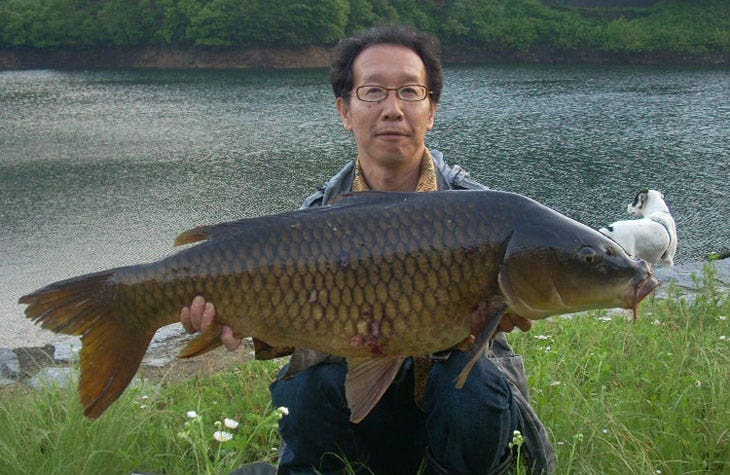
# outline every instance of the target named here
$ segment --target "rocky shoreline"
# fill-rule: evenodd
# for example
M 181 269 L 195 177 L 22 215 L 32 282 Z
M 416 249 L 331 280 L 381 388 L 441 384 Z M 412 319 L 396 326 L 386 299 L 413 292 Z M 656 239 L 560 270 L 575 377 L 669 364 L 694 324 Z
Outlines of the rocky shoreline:
M 75 365 L 81 345 L 79 338 L 66 337 L 55 343 L 39 347 L 0 348 L 0 389 L 20 384 L 36 388 L 52 385 L 62 385 L 75 379 Z M 221 348 L 192 359 L 184 360 L 177 359 L 176 355 L 192 337 L 185 332 L 180 324 L 174 324 L 160 329 L 155 336 L 143 360 L 141 372 L 149 379 L 156 381 L 184 380 L 197 375 L 209 374 L 234 364 L 249 360 L 253 357 L 253 349 L 250 341 L 245 342 L 243 349 L 235 352 L 229 352 Z M 697 289 L 697 284 L 693 276 L 703 276 L 704 261 L 679 265 L 671 268 L 656 268 L 655 273 L 663 285 L 673 280 L 682 292 L 690 298 Z M 719 284 L 724 292 L 730 292 L 730 257 L 715 262 Z M 667 284 L 658 290 L 660 296 L 666 295 Z
M 281 48 L 221 48 L 187 47 L 176 48 L 143 46 L 143 47 L 74 48 L 46 49 L 26 48 L 0 49 L 0 70 L 53 69 L 106 69 L 129 68 L 180 69 L 219 69 L 230 68 L 253 69 L 316 68 L 329 66 L 329 49 L 321 47 Z
M 330 49 L 326 47 L 312 46 L 294 48 L 262 47 L 241 48 L 192 46 L 186 47 L 140 46 L 133 47 L 24 48 L 0 49 L 0 70 L 57 69 L 106 69 L 129 68 L 180 69 L 258 69 L 323 68 L 329 66 Z M 561 50 L 543 49 L 527 52 L 444 47 L 443 56 L 445 63 L 501 64 L 508 63 L 578 64 L 631 64 L 664 65 L 726 66 L 730 64 L 730 54 L 722 53 L 691 55 L 663 52 L 647 54 L 614 53 L 591 50 Z

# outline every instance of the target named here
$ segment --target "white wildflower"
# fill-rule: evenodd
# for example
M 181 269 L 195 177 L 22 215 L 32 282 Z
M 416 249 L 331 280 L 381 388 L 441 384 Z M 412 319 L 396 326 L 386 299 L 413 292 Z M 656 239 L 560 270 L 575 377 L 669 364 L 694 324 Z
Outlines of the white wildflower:
M 722 321 L 726 321 L 727 317 L 725 316 L 718 316 L 718 320 Z
M 547 340 L 553 338 L 549 335 L 544 335 L 540 334 L 542 335 L 535 335 L 534 338 L 540 340 Z
M 608 316 L 603 316 L 598 318 L 599 321 L 607 322 L 612 321 L 612 317 Z
M 277 411 L 281 416 L 285 416 L 289 414 L 289 409 L 286 407 L 285 406 L 281 406 L 276 409 L 276 413 Z
M 726 335 L 721 335 L 720 338 L 721 341 L 726 341 L 727 338 Z
M 514 430 L 513 434 L 513 438 L 511 442 L 507 445 L 510 449 L 514 446 L 520 447 L 524 442 L 524 438 L 519 430 Z
M 233 434 L 229 432 L 225 431 L 215 431 L 213 435 L 214 439 L 219 442 L 225 442 L 229 441 L 233 438 Z
M 226 428 L 231 429 L 235 429 L 239 426 L 239 422 L 233 419 L 228 418 L 224 418 L 224 424 Z
M 562 384 L 562 382 L 560 381 L 554 381 L 550 383 L 550 386 L 558 386 Z
M 197 412 L 193 410 L 191 410 L 186 413 L 186 414 L 188 418 L 193 419 L 197 418 L 198 416 Z
M 602 433 L 604 434 L 608 434 L 609 432 L 610 431 L 606 428 L 604 428 L 603 430 L 602 428 Z

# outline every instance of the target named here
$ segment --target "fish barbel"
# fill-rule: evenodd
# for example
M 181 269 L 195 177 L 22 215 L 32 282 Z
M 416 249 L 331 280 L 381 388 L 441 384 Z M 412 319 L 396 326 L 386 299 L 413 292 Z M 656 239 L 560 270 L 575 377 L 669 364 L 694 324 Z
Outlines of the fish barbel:
M 658 284 L 646 262 L 630 258 L 618 245 L 594 230 L 519 194 L 491 191 L 446 191 L 427 193 L 357 193 L 326 206 L 195 228 L 178 236 L 175 245 L 197 243 L 159 261 L 103 271 L 56 282 L 20 298 L 27 316 L 53 332 L 82 336 L 79 390 L 86 417 L 97 418 L 123 392 L 136 372 L 156 329 L 178 321 L 181 307 L 199 294 L 216 305 L 215 323 L 205 332 L 189 342 L 179 356 L 190 357 L 220 346 L 221 326 L 230 325 L 238 338 L 252 337 L 272 346 L 308 348 L 347 357 L 346 394 L 353 422 L 363 419 L 390 385 L 404 358 L 448 349 L 489 326 L 489 334 L 480 336 L 482 345 L 503 313 L 511 313 L 529 319 L 595 308 L 635 308 Z

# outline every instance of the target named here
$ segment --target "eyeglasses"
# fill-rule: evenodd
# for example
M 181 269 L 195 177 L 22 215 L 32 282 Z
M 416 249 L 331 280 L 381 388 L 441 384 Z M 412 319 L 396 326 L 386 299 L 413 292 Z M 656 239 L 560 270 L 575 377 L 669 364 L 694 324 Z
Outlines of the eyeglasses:
M 379 102 L 386 99 L 389 91 L 395 91 L 398 98 L 404 101 L 411 102 L 421 101 L 427 98 L 432 93 L 426 86 L 411 84 L 395 88 L 387 88 L 375 85 L 363 85 L 355 89 L 356 97 L 360 100 L 367 102 Z

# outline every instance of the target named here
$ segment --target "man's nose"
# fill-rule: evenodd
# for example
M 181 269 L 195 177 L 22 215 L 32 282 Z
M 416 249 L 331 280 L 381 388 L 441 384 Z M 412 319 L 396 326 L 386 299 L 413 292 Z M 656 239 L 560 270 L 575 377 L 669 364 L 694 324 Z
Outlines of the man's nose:
M 398 119 L 403 117 L 402 100 L 398 98 L 397 91 L 392 90 L 388 90 L 387 93 L 386 98 L 383 99 L 381 103 L 383 107 L 383 114 L 385 118 L 390 119 Z

